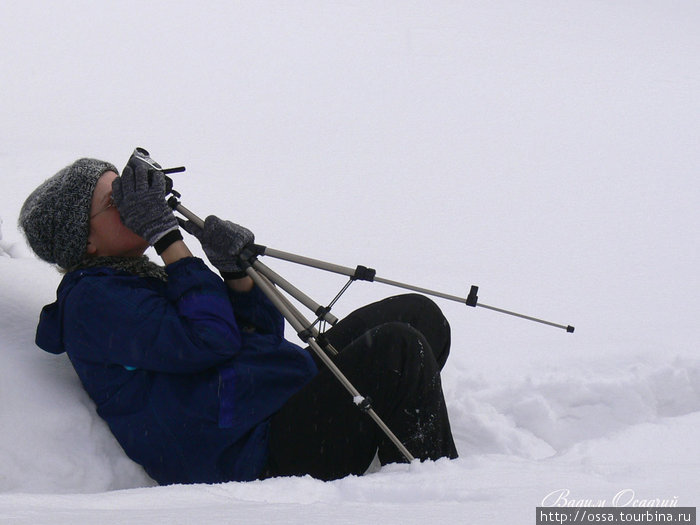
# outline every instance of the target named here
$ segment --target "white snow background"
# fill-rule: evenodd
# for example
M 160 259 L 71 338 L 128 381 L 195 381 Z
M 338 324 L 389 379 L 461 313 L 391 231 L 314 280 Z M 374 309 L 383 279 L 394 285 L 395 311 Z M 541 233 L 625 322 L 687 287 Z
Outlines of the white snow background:
M 249 523 L 534 523 L 535 506 L 594 502 L 621 505 L 660 503 L 696 507 L 700 501 L 700 361 L 698 357 L 700 172 L 700 3 L 691 0 L 581 1 L 193 2 L 0 0 L 0 217 L 0 517 L 1 524 Z M 442 378 L 460 459 L 385 467 L 377 473 L 325 483 L 305 477 L 216 485 L 158 487 L 123 454 L 84 394 L 65 356 L 52 356 L 36 348 L 32 339 L 41 306 L 53 301 L 60 274 L 31 254 L 15 226 L 22 201 L 41 181 L 81 156 L 98 157 L 123 166 L 135 146 L 144 146 L 165 166 L 187 165 L 187 173 L 172 176 L 186 206 L 203 216 L 214 213 L 251 227 L 261 244 L 349 266 L 375 267 L 379 276 L 464 296 L 472 284 L 479 285 L 481 302 L 577 327 L 573 333 L 438 299 L 453 328 L 453 349 Z M 265 261 L 320 302 L 330 301 L 346 278 L 270 259 Z M 380 284 L 354 283 L 335 309 L 338 315 L 401 290 Z

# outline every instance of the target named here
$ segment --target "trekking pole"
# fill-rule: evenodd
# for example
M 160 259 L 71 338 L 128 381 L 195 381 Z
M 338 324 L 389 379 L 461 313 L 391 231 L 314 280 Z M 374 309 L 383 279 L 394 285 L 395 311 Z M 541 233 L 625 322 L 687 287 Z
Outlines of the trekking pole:
M 339 274 L 348 276 L 353 280 L 363 280 L 371 282 L 377 282 L 465 304 L 474 307 L 479 307 L 531 321 L 562 329 L 569 333 L 574 333 L 575 326 L 560 324 L 523 314 L 492 306 L 478 302 L 478 286 L 472 285 L 469 293 L 466 298 L 396 281 L 383 278 L 376 276 L 376 270 L 359 265 L 355 268 L 347 267 L 262 246 L 256 245 L 256 249 L 260 254 L 287 261 Z
M 252 245 L 251 249 L 245 248 L 239 257 L 245 268 L 246 273 L 269 299 L 296 331 L 298 335 L 315 353 L 352 397 L 355 404 L 359 410 L 368 414 L 406 459 L 410 463 L 415 459 L 409 451 L 375 411 L 372 407 L 371 398 L 362 396 L 360 393 L 317 342 L 322 335 L 314 329 L 312 324 L 287 300 L 275 286 L 278 275 L 270 271 L 265 274 L 257 268 L 267 268 L 258 261 L 256 256 L 258 252 L 257 245 Z M 180 195 L 170 189 L 171 196 L 167 204 L 201 228 L 205 227 L 202 219 L 182 205 L 178 199 Z M 320 308 L 316 303 L 306 298 Z M 336 353 L 335 349 L 328 345 Z
M 354 268 L 339 265 L 259 245 L 253 245 L 256 254 L 264 255 L 294 263 L 307 266 L 350 277 L 351 281 L 360 280 L 371 282 L 377 282 L 465 304 L 472 307 L 478 307 L 561 329 L 573 334 L 575 327 L 571 325 L 563 325 L 535 317 L 478 302 L 478 286 L 472 285 L 466 298 L 376 276 L 376 270 L 360 265 Z M 288 288 L 282 287 L 289 293 L 318 315 L 324 315 L 332 325 L 338 320 L 329 313 L 329 307 L 322 307 L 307 297 L 299 290 L 294 287 L 292 294 Z M 193 214 L 181 205 L 176 209 L 192 221 Z M 277 276 L 285 286 L 293 286 L 281 278 Z M 265 265 L 266 271 L 273 272 Z

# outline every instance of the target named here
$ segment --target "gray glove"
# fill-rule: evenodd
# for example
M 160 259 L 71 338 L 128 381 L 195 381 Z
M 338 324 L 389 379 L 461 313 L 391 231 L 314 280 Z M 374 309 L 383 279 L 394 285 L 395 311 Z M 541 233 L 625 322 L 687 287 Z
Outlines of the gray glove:
M 122 175 L 114 180 L 112 186 L 114 202 L 125 225 L 137 234 L 147 240 L 153 246 L 168 233 L 175 231 L 179 234 L 177 221 L 172 210 L 165 201 L 165 175 L 160 171 L 154 171 L 147 164 L 140 162 L 133 165 L 129 164 L 124 168 Z M 166 248 L 162 247 L 159 253 Z
M 246 228 L 232 222 L 210 215 L 205 220 L 203 229 L 199 227 L 190 221 L 180 221 L 181 226 L 189 233 L 195 236 L 200 242 L 209 260 L 219 271 L 224 279 L 235 279 L 244 277 L 246 273 L 238 257 L 243 248 L 254 241 L 254 234 Z

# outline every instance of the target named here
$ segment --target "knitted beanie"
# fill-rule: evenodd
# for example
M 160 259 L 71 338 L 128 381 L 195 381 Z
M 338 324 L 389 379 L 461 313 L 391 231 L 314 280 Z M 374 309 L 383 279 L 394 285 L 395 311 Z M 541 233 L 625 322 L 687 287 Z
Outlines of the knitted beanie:
M 26 200 L 20 212 L 19 225 L 33 251 L 42 259 L 65 269 L 78 263 L 85 256 L 89 230 L 90 214 L 93 192 L 100 176 L 107 171 L 119 172 L 112 164 L 95 159 L 83 158 L 66 167 L 40 185 Z

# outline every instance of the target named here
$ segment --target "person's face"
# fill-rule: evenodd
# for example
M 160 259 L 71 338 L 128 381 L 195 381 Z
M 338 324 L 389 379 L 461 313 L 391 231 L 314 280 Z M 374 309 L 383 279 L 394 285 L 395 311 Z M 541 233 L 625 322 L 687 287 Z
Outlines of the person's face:
M 121 220 L 119 213 L 112 200 L 112 182 L 118 177 L 115 172 L 107 171 L 99 178 L 93 193 L 90 215 L 90 232 L 88 238 L 87 251 L 88 255 L 97 256 L 141 256 L 149 246 L 147 241 L 126 227 Z

